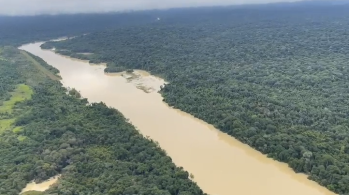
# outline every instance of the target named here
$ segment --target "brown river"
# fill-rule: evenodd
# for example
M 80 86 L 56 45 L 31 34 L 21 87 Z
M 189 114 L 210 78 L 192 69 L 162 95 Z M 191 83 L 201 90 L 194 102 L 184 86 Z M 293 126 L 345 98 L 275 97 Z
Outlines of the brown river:
M 76 60 L 56 54 L 52 51 L 40 49 L 41 42 L 25 45 L 20 48 L 40 57 L 55 68 L 59 69 L 62 80 L 63 86 L 77 89 L 83 97 L 88 98 L 89 102 L 102 102 L 121 111 L 124 115 L 144 136 L 148 136 L 159 144 L 173 160 L 177 166 L 181 166 L 194 176 L 193 180 L 207 193 L 213 195 L 231 195 L 235 194 L 242 195 L 332 195 L 335 194 L 314 182 L 307 179 L 306 175 L 294 173 L 287 165 L 268 158 L 259 152 L 216 129 L 211 125 L 188 114 L 170 107 L 162 101 L 162 96 L 157 92 L 164 83 L 164 80 L 153 76 L 143 71 L 135 71 L 135 75 L 119 74 L 104 74 L 105 65 L 91 65 L 86 61 Z

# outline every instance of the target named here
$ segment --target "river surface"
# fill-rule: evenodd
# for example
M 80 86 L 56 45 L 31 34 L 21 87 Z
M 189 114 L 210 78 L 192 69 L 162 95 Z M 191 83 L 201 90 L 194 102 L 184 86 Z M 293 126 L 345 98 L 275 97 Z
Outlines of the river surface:
M 207 193 L 213 195 L 328 195 L 335 194 L 316 183 L 307 179 L 306 175 L 294 173 L 286 164 L 275 161 L 228 135 L 219 131 L 212 126 L 188 114 L 172 108 L 162 101 L 162 96 L 157 92 L 165 80 L 150 75 L 143 71 L 135 71 L 136 77 L 125 74 L 104 74 L 105 65 L 91 65 L 87 62 L 73 59 L 56 54 L 52 51 L 40 49 L 41 42 L 25 45 L 20 48 L 40 57 L 48 63 L 58 69 L 64 86 L 77 89 L 83 97 L 88 98 L 89 102 L 102 102 L 121 111 L 142 134 L 158 142 L 173 160 L 177 166 L 181 166 L 194 176 L 193 180 Z

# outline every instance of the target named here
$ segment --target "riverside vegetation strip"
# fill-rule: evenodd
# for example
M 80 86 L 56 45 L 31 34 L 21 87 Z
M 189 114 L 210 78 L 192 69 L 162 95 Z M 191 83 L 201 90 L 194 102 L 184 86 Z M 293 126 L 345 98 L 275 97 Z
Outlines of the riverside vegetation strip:
M 63 85 L 69 89 L 74 88 L 91 102 L 103 102 L 107 105 L 117 109 L 144 135 L 158 142 L 160 147 L 163 148 L 177 166 L 182 166 L 194 176 L 193 180 L 207 193 L 225 195 L 238 194 L 283 195 L 305 194 L 310 195 L 334 195 L 330 191 L 322 187 L 315 182 L 308 180 L 306 175 L 294 173 L 287 165 L 269 158 L 245 144 L 240 142 L 203 121 L 196 118 L 189 114 L 173 108 L 164 103 L 162 95 L 158 92 L 167 81 L 141 70 L 127 71 L 129 73 L 104 73 L 105 65 L 91 64 L 83 60 L 79 60 L 60 55 L 51 50 L 40 49 L 41 42 L 22 45 L 20 49 L 38 56 L 60 71 Z M 143 91 L 138 85 L 152 88 L 156 91 Z M 73 96 L 77 91 L 69 91 Z M 131 75 L 133 79 L 129 80 Z
M 168 104 L 189 113 L 214 125 L 221 130 L 277 160 L 285 162 L 296 171 L 308 174 L 309 178 L 337 193 L 349 193 L 349 121 L 348 61 L 349 49 L 348 6 L 316 7 L 295 7 L 289 8 L 268 8 L 254 9 L 251 13 L 248 8 L 232 10 L 223 8 L 208 13 L 204 11 L 184 13 L 175 18 L 169 18 L 167 23 L 165 19 L 156 24 L 125 28 L 93 33 L 62 42 L 48 42 L 42 48 L 56 48 L 56 52 L 78 58 L 91 60 L 93 63 L 108 62 L 107 72 L 116 72 L 131 69 L 142 69 L 163 77 L 170 83 L 160 91 Z M 78 53 L 94 53 L 87 56 Z
M 99 40 L 86 40 L 89 44 L 80 52 L 83 47 L 72 46 L 69 55 L 77 53 L 95 53 L 87 57 L 95 61 L 110 61 L 108 71 L 116 71 L 135 68 L 145 69 L 161 76 L 171 82 L 163 91 L 167 103 L 188 112 L 213 124 L 222 130 L 276 159 L 289 163 L 294 170 L 307 173 L 312 179 L 334 191 L 343 193 L 348 192 L 348 137 L 346 84 L 347 66 L 347 47 L 348 5 L 304 6 L 297 4 L 281 5 L 283 6 L 250 6 L 242 7 L 183 9 L 164 11 L 151 11 L 138 14 L 118 14 L 18 17 L 0 17 L 0 45 L 19 45 L 29 42 L 98 31 L 108 28 L 115 28 L 117 33 L 123 32 L 119 28 L 128 27 L 123 31 L 130 36 L 140 29 L 142 37 L 146 34 L 152 39 L 139 40 L 152 52 L 148 54 L 141 44 L 124 47 L 113 47 L 119 44 L 110 42 L 109 37 L 104 37 Z M 4 81 L 9 82 L 15 72 L 2 69 L 0 95 L 4 102 L 11 94 L 7 91 L 13 91 L 16 85 L 3 85 Z M 94 44 L 103 48 L 108 44 L 112 51 L 103 51 L 103 56 L 90 50 L 99 49 Z M 151 25 L 132 28 L 131 21 Z M 154 24 L 153 19 L 160 15 L 162 19 Z M 1 57 L 0 61 L 11 61 L 11 58 Z M 124 56 L 118 54 L 120 48 L 124 49 Z M 17 125 L 13 131 L 17 132 L 22 129 Z M 166 30 L 169 34 L 154 32 Z M 29 77 L 27 85 L 34 84 Z M 168 38 L 164 42 L 160 42 L 159 38 Z M 176 38 L 178 42 L 166 42 Z M 144 57 L 150 57 L 144 64 Z M 0 179 L 7 179 L 5 173 Z M 106 40 L 102 47 L 101 40 Z M 170 59 L 164 57 L 173 55 Z M 168 30 L 172 25 L 173 31 Z M 152 48 L 148 46 L 155 43 Z
M 47 64 L 13 47 L 6 47 L 1 49 L 1 58 L 6 59 L 0 61 L 0 84 L 1 120 L 10 120 L 2 130 L 0 137 L 0 195 L 18 195 L 27 184 L 33 180 L 40 182 L 62 173 L 57 185 L 44 192 L 26 192 L 26 194 L 63 194 L 67 195 L 78 194 L 147 194 L 151 195 L 178 194 L 186 195 L 193 194 L 204 194 L 189 178 L 189 174 L 174 165 L 169 157 L 153 142 L 143 137 L 131 124 L 127 123 L 123 115 L 116 110 L 108 108 L 105 104 L 101 103 L 88 104 L 86 99 L 77 98 L 78 94 L 74 93 L 66 94 L 67 90 L 56 80 L 51 79 L 58 71 L 52 68 L 44 70 Z M 6 123 L 1 122 L 1 127 Z M 49 76 L 47 71 L 51 71 Z

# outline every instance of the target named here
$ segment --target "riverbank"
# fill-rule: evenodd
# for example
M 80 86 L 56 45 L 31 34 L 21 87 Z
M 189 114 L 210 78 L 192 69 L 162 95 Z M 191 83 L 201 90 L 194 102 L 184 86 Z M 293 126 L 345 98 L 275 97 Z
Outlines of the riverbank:
M 48 65 L 38 57 L 12 47 L 7 47 L 0 51 L 0 57 L 7 60 L 0 61 L 0 73 L 1 87 L 0 100 L 5 106 L 1 115 L 2 119 L 11 118 L 11 123 L 6 126 L 1 133 L 0 140 L 0 168 L 2 176 L 0 180 L 0 195 L 19 195 L 23 191 L 25 195 L 42 194 L 64 194 L 68 192 L 79 194 L 87 194 L 92 192 L 96 194 L 113 194 L 117 193 L 142 194 L 164 194 L 185 193 L 201 195 L 205 195 L 199 187 L 188 178 L 189 174 L 175 165 L 162 149 L 158 147 L 156 143 L 144 138 L 127 120 L 120 112 L 101 103 L 90 103 L 74 94 L 67 91 L 55 77 L 50 77 L 50 73 L 55 74 L 59 71 Z M 43 181 L 57 174 L 62 174 L 58 184 L 50 187 L 52 183 L 56 182 L 54 177 L 47 181 L 37 184 L 31 181 Z
M 212 194 L 229 195 L 233 194 L 286 195 L 300 194 L 315 195 L 327 195 L 334 194 L 325 188 L 312 181 L 308 180 L 305 174 L 297 174 L 285 164 L 272 160 L 259 152 L 216 129 L 211 125 L 188 114 L 172 108 L 163 102 L 163 97 L 156 91 L 145 93 L 132 83 L 122 76 L 104 74 L 104 66 L 91 65 L 84 61 L 75 60 L 55 54 L 53 51 L 41 50 L 40 44 L 30 44 L 21 48 L 42 58 L 49 64 L 60 70 L 63 86 L 75 88 L 90 102 L 102 102 L 121 111 L 142 134 L 158 142 L 161 148 L 165 150 L 177 166 L 182 166 L 194 176 L 193 180 L 207 193 Z

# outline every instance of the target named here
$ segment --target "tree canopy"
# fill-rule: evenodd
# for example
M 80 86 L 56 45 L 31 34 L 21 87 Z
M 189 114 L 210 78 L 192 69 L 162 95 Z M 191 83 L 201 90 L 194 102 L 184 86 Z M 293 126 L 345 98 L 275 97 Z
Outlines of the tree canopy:
M 109 108 L 103 103 L 97 103 L 89 104 L 86 99 L 81 98 L 76 90 L 67 91 L 59 82 L 53 78 L 59 71 L 50 67 L 39 58 L 12 47 L 0 47 L 0 175 L 0 195 L 17 195 L 32 180 L 39 182 L 61 173 L 61 177 L 56 185 L 44 192 L 31 191 L 24 194 L 31 195 L 57 194 L 64 195 L 89 194 L 98 195 L 106 194 L 115 195 L 137 194 L 152 195 L 204 194 L 200 188 L 189 179 L 189 173 L 174 165 L 170 157 L 151 140 L 144 138 L 131 124 L 127 123 L 123 115 L 115 109 Z
M 115 72 L 130 69 L 142 69 L 163 77 L 169 82 L 161 91 L 165 102 L 212 124 L 221 130 L 275 159 L 289 164 L 295 171 L 308 174 L 309 178 L 337 193 L 349 193 L 349 124 L 348 120 L 349 112 L 348 73 L 349 37 L 348 4 L 339 6 L 271 6 L 232 8 L 203 9 L 191 12 L 184 12 L 173 17 L 162 18 L 160 22 L 146 25 L 132 26 L 97 32 L 60 42 L 47 42 L 42 48 L 56 48 L 58 53 L 96 62 L 108 62 L 107 72 Z M 84 51 L 92 55 L 81 55 Z

